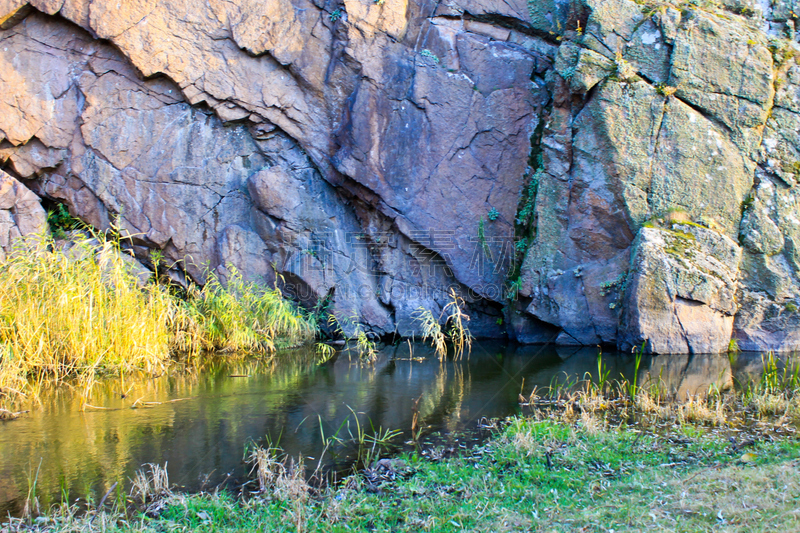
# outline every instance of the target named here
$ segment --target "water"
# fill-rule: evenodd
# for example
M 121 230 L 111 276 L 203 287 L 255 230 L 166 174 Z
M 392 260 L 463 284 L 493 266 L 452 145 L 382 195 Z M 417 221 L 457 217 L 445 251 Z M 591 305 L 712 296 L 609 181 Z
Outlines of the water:
M 597 375 L 597 349 L 569 349 L 477 343 L 468 359 L 440 363 L 426 346 L 414 345 L 411 359 L 407 343 L 381 349 L 377 363 L 366 366 L 342 352 L 331 362 L 318 366 L 313 353 L 295 350 L 268 362 L 235 363 L 221 359 L 208 362 L 204 368 L 178 371 L 158 378 L 112 379 L 97 384 L 88 399 L 91 406 L 81 411 L 80 393 L 62 389 L 44 397 L 42 405 L 15 421 L 0 422 L 0 516 L 20 515 L 31 480 L 36 480 L 38 501 L 45 506 L 64 499 L 97 502 L 116 481 L 127 490 L 136 470 L 146 463 L 168 464 L 170 482 L 187 491 L 207 490 L 221 483 L 234 490 L 247 480 L 247 466 L 243 460 L 247 445 L 276 443 L 292 456 L 304 455 L 308 467 L 320 463 L 329 472 L 343 471 L 351 466 L 356 450 L 348 445 L 333 446 L 321 457 L 325 437 L 355 434 L 355 415 L 363 427 L 402 430 L 396 445 L 408 449 L 415 401 L 422 423 L 422 445 L 459 449 L 485 437 L 484 419 L 502 418 L 520 412 L 518 394 L 581 378 L 587 372 Z M 761 356 L 741 357 L 733 370 L 724 356 L 663 356 L 643 361 L 638 379 L 641 385 L 648 375 L 659 378 L 683 394 L 706 391 L 712 383 L 721 389 L 731 386 L 733 378 L 758 373 Z M 612 379 L 634 375 L 633 357 L 609 353 L 603 357 Z

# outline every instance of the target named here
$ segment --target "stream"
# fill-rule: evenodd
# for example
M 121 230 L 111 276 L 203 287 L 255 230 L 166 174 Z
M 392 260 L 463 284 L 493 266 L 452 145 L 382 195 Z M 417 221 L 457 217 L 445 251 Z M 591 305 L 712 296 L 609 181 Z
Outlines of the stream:
M 253 444 L 278 446 L 292 457 L 304 456 L 307 468 L 320 467 L 325 473 L 345 473 L 351 468 L 357 451 L 351 440 L 360 426 L 367 435 L 391 429 L 402 432 L 393 439 L 394 451 L 413 449 L 411 430 L 415 409 L 421 432 L 417 447 L 459 450 L 489 437 L 491 421 L 520 413 L 519 395 L 560 383 L 571 383 L 589 373 L 597 375 L 597 348 L 573 348 L 505 345 L 497 342 L 476 342 L 469 358 L 440 362 L 426 345 L 403 343 L 382 348 L 375 364 L 363 365 L 355 354 L 340 352 L 329 362 L 320 364 L 311 349 L 292 350 L 265 361 L 217 357 L 192 368 L 180 368 L 159 378 L 128 376 L 100 381 L 91 390 L 83 410 L 81 393 L 66 386 L 43 394 L 41 403 L 16 420 L 0 422 L 0 517 L 19 516 L 32 483 L 42 508 L 61 501 L 98 502 L 115 482 L 126 492 L 136 471 L 147 463 L 166 464 L 171 484 L 184 491 L 210 490 L 219 485 L 236 490 L 248 480 L 246 452 Z M 639 384 L 658 378 L 682 395 L 707 391 L 711 383 L 721 389 L 757 375 L 762 364 L 760 354 L 741 354 L 733 369 L 727 356 L 661 356 L 642 360 L 638 376 Z M 611 380 L 633 376 L 636 362 L 631 355 L 608 353 L 602 356 Z

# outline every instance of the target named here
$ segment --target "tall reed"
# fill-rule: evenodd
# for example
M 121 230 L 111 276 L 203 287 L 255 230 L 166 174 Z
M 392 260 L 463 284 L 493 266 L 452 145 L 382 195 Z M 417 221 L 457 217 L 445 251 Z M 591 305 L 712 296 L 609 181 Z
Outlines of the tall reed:
M 470 354 L 473 339 L 467 324 L 471 318 L 462 311 L 465 304 L 464 300 L 457 295 L 454 289 L 450 289 L 449 300 L 442 310 L 438 318 L 429 310 L 422 307 L 418 308 L 412 316 L 413 320 L 419 322 L 424 342 L 430 341 L 439 359 L 444 359 L 447 354 L 446 339 L 449 339 L 453 346 L 455 359 L 461 358 L 465 351 Z M 446 336 L 440 323 L 443 322 L 449 326 Z
M 438 320 L 430 310 L 420 307 L 415 312 L 413 316 L 414 320 L 419 322 L 422 335 L 424 341 L 430 340 L 431 345 L 434 349 L 436 354 L 440 359 L 444 359 L 447 354 L 447 347 L 444 333 Z
M 205 350 L 271 351 L 277 348 L 297 345 L 313 338 L 316 326 L 276 289 L 246 282 L 234 268 L 226 286 L 212 273 L 203 288 L 191 287 L 185 299 L 178 297 L 166 286 L 146 278 L 116 240 L 97 234 L 74 234 L 71 245 L 59 247 L 49 235 L 25 239 L 0 265 L 0 402 L 19 401 L 39 383 L 56 383 L 78 375 L 88 390 L 98 372 L 127 372 L 135 369 L 155 373 L 165 370 L 173 354 L 183 351 L 198 354 Z
M 456 294 L 455 289 L 450 289 L 450 300 L 443 310 L 443 314 L 448 315 L 448 321 L 450 325 L 449 332 L 449 336 L 454 348 L 455 358 L 460 358 L 466 349 L 468 356 L 471 352 L 472 340 L 473 338 L 467 325 L 470 319 L 462 310 L 465 304 L 464 300 Z
M 299 345 L 313 339 L 316 329 L 315 324 L 301 313 L 291 301 L 285 299 L 278 288 L 270 288 L 244 280 L 240 272 L 229 265 L 230 274 L 225 285 L 213 272 L 207 273 L 207 282 L 201 289 L 192 288 L 185 305 L 189 318 L 187 332 L 188 337 L 184 342 L 187 348 L 196 348 L 200 346 L 208 350 L 265 352 Z M 200 331 L 192 330 L 196 326 Z
M 157 285 L 149 284 L 142 287 L 116 243 L 81 236 L 67 252 L 57 249 L 50 237 L 42 237 L 13 252 L 0 267 L 0 344 L 3 354 L 0 363 L 0 383 L 5 394 L 29 377 L 59 381 L 66 377 L 111 368 L 126 370 L 137 368 L 153 372 L 165 367 L 174 337 L 173 325 L 180 310 L 175 300 Z

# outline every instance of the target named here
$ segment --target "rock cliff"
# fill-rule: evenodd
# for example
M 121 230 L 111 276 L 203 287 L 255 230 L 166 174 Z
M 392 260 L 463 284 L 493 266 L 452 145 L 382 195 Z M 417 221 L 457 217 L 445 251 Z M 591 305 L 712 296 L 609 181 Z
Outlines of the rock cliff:
M 467 299 L 475 335 L 564 344 L 616 344 L 625 349 L 645 343 L 651 352 L 723 352 L 733 338 L 742 349 L 800 349 L 800 135 L 800 69 L 793 2 L 697 1 L 665 3 L 624 0 L 247 0 L 192 2 L 185 0 L 0 0 L 0 231 L 0 250 L 7 251 L 11 239 L 43 226 L 36 197 L 66 204 L 72 214 L 101 229 L 113 224 L 133 236 L 136 254 L 145 264 L 154 249 L 163 253 L 177 282 L 203 281 L 208 268 L 223 276 L 234 267 L 252 279 L 275 283 L 308 306 L 321 303 L 339 317 L 354 317 L 375 335 L 415 333 L 414 312 L 420 306 L 439 312 L 451 287 Z

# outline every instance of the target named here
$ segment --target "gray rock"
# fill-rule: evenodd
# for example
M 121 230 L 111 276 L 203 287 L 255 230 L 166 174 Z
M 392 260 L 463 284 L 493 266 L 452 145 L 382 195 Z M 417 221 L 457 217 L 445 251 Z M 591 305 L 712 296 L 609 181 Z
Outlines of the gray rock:
M 620 345 L 625 351 L 644 343 L 649 352 L 658 354 L 679 353 L 718 353 L 726 350 L 731 339 L 734 317 L 738 309 L 735 298 L 737 287 L 736 275 L 741 255 L 740 247 L 728 237 L 708 229 L 682 224 L 676 224 L 670 229 L 642 227 L 633 246 L 631 268 L 626 284 L 624 311 L 621 320 Z
M 21 239 L 30 236 L 35 239 L 37 235 L 43 235 L 47 230 L 46 214 L 40 203 L 40 199 L 31 191 L 17 180 L 0 170 L 0 261 L 4 261 Z
M 735 289 L 753 308 L 738 311 L 733 334 L 745 343 L 789 349 L 795 341 L 787 312 L 800 295 L 800 216 L 796 188 L 800 157 L 800 77 L 790 36 L 790 1 L 760 8 L 740 0 L 699 1 L 681 11 L 668 5 L 650 11 L 634 0 L 555 0 L 543 2 L 477 0 L 317 3 L 306 0 L 110 3 L 105 0 L 7 0 L 0 9 L 0 166 L 38 195 L 67 203 L 80 218 L 102 229 L 115 224 L 134 236 L 140 260 L 158 248 L 173 268 L 171 277 L 202 282 L 207 268 L 227 277 L 234 267 L 250 279 L 277 284 L 310 307 L 323 301 L 339 316 L 379 334 L 416 334 L 415 309 L 442 310 L 452 287 L 465 296 L 474 332 L 531 342 L 551 339 L 563 344 L 630 344 L 647 333 L 657 351 L 714 351 L 720 347 L 736 310 L 726 295 Z M 697 249 L 727 266 L 705 274 L 697 258 L 681 262 L 641 228 L 648 222 L 669 229 L 674 213 L 718 231 L 710 240 L 695 236 Z M 517 225 L 523 192 L 534 174 L 539 180 L 530 218 Z M 650 285 L 637 273 L 625 287 L 633 256 L 636 272 L 666 265 Z M 743 261 L 722 261 L 729 240 L 741 238 Z M 506 302 L 507 277 L 519 273 L 519 301 Z M 524 255 L 513 243 L 523 236 L 529 245 Z M 715 299 L 702 286 L 728 291 Z M 662 330 L 651 329 L 656 317 L 664 315 Z M 713 335 L 698 332 L 704 319 Z

